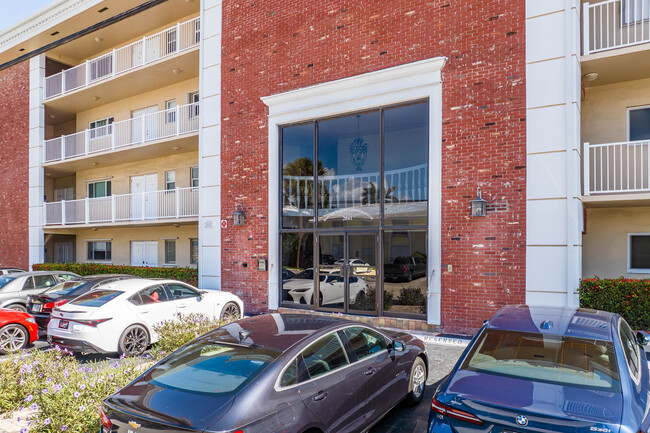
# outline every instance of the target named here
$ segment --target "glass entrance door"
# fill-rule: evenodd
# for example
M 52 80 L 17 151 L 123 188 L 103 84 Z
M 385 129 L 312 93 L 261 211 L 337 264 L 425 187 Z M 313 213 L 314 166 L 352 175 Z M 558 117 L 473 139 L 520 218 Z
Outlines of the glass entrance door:
M 375 292 L 377 272 L 377 235 L 373 233 L 368 234 L 356 233 L 325 234 L 318 237 L 318 264 L 319 274 L 317 284 L 318 309 L 327 311 L 377 313 L 377 305 Z

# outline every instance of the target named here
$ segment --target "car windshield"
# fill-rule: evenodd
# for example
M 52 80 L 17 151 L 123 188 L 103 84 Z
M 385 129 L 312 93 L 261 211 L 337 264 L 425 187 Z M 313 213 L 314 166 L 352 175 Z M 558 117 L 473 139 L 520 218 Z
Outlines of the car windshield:
M 534 381 L 552 383 L 567 386 L 575 386 L 614 392 L 621 392 L 616 358 L 613 343 L 601 340 L 537 333 L 520 332 L 490 329 L 482 334 L 463 363 L 461 369 L 519 378 Z
M 77 288 L 82 285 L 88 284 L 87 282 L 81 281 L 65 281 L 54 286 L 44 291 L 43 293 L 50 294 L 55 294 L 63 296 L 69 295 Z
M 154 367 L 150 374 L 151 382 L 157 386 L 196 393 L 213 395 L 220 394 L 235 393 L 253 379 L 280 355 L 278 351 L 261 347 L 248 347 L 224 344 L 213 341 L 206 341 L 202 339 L 180 350 Z
M 95 290 L 80 296 L 72 301 L 71 304 L 89 307 L 99 307 L 105 304 L 118 296 L 124 292 L 112 290 Z
M 5 286 L 6 285 L 10 282 L 16 279 L 14 278 L 16 277 L 6 276 L 0 276 L 0 288 Z

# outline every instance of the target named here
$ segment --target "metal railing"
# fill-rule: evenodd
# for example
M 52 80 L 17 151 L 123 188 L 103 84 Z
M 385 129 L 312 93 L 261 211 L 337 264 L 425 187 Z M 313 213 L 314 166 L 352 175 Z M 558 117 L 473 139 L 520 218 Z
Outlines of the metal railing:
M 198 188 L 189 187 L 169 190 L 133 193 L 129 194 L 55 202 L 45 203 L 45 225 L 54 225 L 97 224 L 193 217 L 198 216 Z
M 45 163 L 64 160 L 75 157 L 86 156 L 96 153 L 118 149 L 141 144 L 148 142 L 182 135 L 198 131 L 199 127 L 199 103 L 197 102 L 133 118 L 107 125 L 44 141 L 44 159 Z
M 583 54 L 585 55 L 606 50 L 650 42 L 650 29 L 649 25 L 650 9 L 650 0 L 610 0 L 598 3 L 583 3 Z
M 589 143 L 584 143 L 583 154 L 584 194 L 642 192 L 650 192 L 650 141 L 645 140 L 641 141 L 634 141 L 593 145 Z
M 140 40 L 101 56 L 87 61 L 79 65 L 46 78 L 45 83 L 45 99 L 52 98 L 94 83 L 129 71 L 133 69 L 200 45 L 200 21 L 198 17 L 162 31 L 156 34 L 144 37 Z
M 379 202 L 380 174 L 376 172 L 361 174 L 324 176 L 318 176 L 319 193 L 318 197 L 320 209 L 336 209 L 365 204 L 371 204 Z M 413 202 L 427 200 L 428 190 L 427 186 L 428 168 L 427 163 L 397 170 L 385 171 L 384 175 L 388 187 L 384 193 L 384 200 L 391 202 Z M 283 180 L 283 206 L 291 206 L 298 209 L 313 208 L 314 176 L 292 176 L 284 175 Z

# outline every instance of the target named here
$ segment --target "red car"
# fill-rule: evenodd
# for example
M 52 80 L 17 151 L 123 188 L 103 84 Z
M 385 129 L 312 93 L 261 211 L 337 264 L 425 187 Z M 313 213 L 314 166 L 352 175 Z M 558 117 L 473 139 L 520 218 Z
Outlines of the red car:
M 15 310 L 0 308 L 0 354 L 4 354 L 18 351 L 24 348 L 29 344 L 38 339 L 38 327 L 34 317 L 27 313 Z

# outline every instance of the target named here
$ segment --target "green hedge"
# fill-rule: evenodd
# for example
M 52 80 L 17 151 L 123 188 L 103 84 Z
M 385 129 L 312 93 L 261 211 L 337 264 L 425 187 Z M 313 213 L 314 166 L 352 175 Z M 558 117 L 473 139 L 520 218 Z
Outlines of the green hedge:
M 132 275 L 144 278 L 157 278 L 174 279 L 198 286 L 198 272 L 196 268 L 186 267 L 145 267 L 123 266 L 89 263 L 72 263 L 62 264 L 45 263 L 32 265 L 34 270 L 49 270 L 70 271 L 82 276 L 100 274 L 125 274 Z
M 581 307 L 602 310 L 617 313 L 624 317 L 634 330 L 650 330 L 650 279 L 629 279 L 621 277 L 617 279 L 605 279 L 595 278 L 582 280 L 579 290 L 580 303 Z

